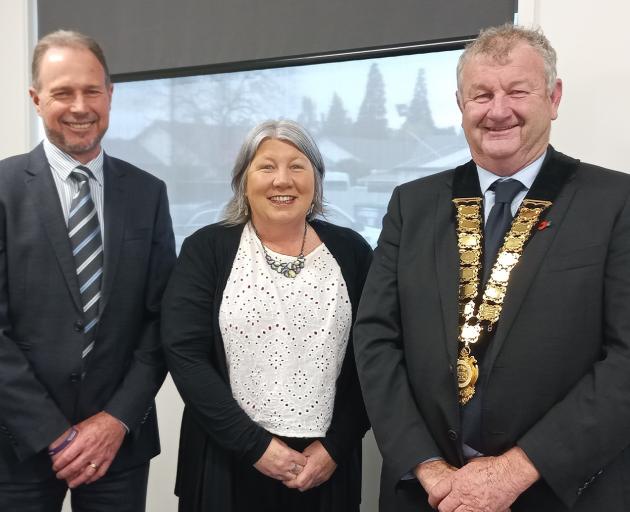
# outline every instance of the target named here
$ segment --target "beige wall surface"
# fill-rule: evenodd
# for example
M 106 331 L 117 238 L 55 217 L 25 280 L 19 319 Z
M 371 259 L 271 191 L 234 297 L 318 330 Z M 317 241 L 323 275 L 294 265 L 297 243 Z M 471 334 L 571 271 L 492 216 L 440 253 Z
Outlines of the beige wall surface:
M 8 156 L 26 151 L 31 143 L 30 129 L 33 124 L 32 115 L 27 92 L 29 81 L 29 63 L 31 51 L 31 34 L 35 33 L 31 28 L 32 0 L 0 0 L 0 61 L 3 71 L 0 83 L 0 96 L 2 103 L 2 122 L 0 122 L 0 159 Z
M 556 49 L 559 57 L 558 71 L 564 82 L 564 93 L 559 116 L 553 127 L 552 142 L 561 151 L 584 160 L 628 172 L 630 168 L 630 158 L 628 128 L 624 125 L 630 117 L 630 96 L 624 89 L 630 81 L 630 66 L 624 52 L 630 47 L 630 33 L 627 29 L 627 22 L 630 17 L 630 4 L 622 0 L 605 0 L 595 3 L 585 0 L 519 0 L 519 24 L 541 26 Z M 4 115 L 0 128 L 0 158 L 25 151 L 34 144 L 35 119 L 27 95 L 33 16 L 32 0 L 0 0 L 0 61 L 5 72 L 0 83 L 0 95 Z M 148 510 L 152 512 L 176 511 L 176 501 L 172 493 L 175 472 L 179 427 L 182 405 L 169 377 L 157 398 L 163 450 L 162 455 L 153 461 L 149 485 Z M 375 512 L 377 508 L 379 457 L 370 433 L 365 443 L 364 494 L 363 512 Z
M 630 118 L 630 94 L 625 90 L 630 82 L 630 61 L 626 53 L 630 47 L 630 32 L 627 27 L 630 16 L 630 3 L 623 0 L 603 0 L 599 2 L 584 0 L 519 0 L 519 23 L 528 26 L 541 26 L 558 53 L 558 76 L 563 79 L 564 90 L 558 118 L 552 128 L 552 144 L 560 151 L 589 162 L 630 173 L 630 132 L 626 124 Z

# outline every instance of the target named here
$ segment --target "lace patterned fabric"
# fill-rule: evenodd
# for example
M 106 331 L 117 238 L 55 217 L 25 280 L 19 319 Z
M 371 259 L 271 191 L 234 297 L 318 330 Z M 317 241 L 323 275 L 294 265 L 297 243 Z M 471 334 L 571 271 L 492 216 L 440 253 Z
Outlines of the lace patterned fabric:
M 224 344 L 233 396 L 251 418 L 271 433 L 289 437 L 323 437 L 329 428 L 333 411 L 336 383 L 345 355 L 352 319 L 351 305 L 341 271 L 335 259 L 323 243 L 306 257 L 305 267 L 295 279 L 289 279 L 271 269 L 265 260 L 260 243 L 249 223 L 243 231 L 235 260 L 224 292 L 219 314 L 220 328 Z M 266 249 L 273 257 L 287 262 L 295 259 Z

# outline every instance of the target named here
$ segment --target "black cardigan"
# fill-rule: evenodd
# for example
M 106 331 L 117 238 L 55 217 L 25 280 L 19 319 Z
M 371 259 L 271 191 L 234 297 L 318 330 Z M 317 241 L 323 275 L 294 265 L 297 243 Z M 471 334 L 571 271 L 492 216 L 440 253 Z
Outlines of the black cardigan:
M 233 492 L 231 476 L 233 460 L 240 459 L 252 465 L 260 458 L 272 439 L 272 434 L 251 420 L 234 399 L 230 387 L 224 348 L 218 321 L 222 297 L 238 248 L 244 225 L 230 227 L 216 224 L 201 229 L 185 240 L 176 266 L 164 296 L 162 318 L 162 334 L 166 357 L 172 377 L 186 405 L 181 429 L 176 494 L 181 497 L 180 511 L 220 510 L 230 512 Z M 351 471 L 343 485 L 356 488 L 344 490 L 344 494 L 360 495 L 360 441 L 369 427 L 355 367 L 352 343 L 348 342 L 346 354 L 338 380 L 331 425 L 322 443 L 339 466 L 337 472 Z M 338 263 L 347 287 L 354 319 L 363 285 L 373 252 L 363 238 L 350 229 L 339 227 L 316 219 L 311 225 Z

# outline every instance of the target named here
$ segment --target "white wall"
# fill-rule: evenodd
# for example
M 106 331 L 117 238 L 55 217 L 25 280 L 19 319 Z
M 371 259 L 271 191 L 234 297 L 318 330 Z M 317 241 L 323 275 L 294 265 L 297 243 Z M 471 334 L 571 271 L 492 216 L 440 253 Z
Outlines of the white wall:
M 630 32 L 626 29 L 630 14 L 630 5 L 624 0 L 602 0 L 596 3 L 585 0 L 519 0 L 520 24 L 541 26 L 559 53 L 559 75 L 564 81 L 564 94 L 559 118 L 554 125 L 551 142 L 561 151 L 587 161 L 630 172 L 629 130 L 625 123 L 630 119 L 630 96 L 625 90 L 630 81 L 630 68 L 626 53 L 630 45 Z M 0 127 L 0 158 L 25 151 L 34 144 L 35 120 L 27 95 L 32 28 L 32 0 L 0 0 L 0 62 L 5 73 L 0 83 L 0 95 L 4 117 Z M 158 406 L 163 452 L 152 464 L 147 511 L 168 512 L 176 510 L 176 502 L 172 493 L 176 463 L 181 402 L 171 382 L 169 378 L 158 396 Z M 379 460 L 370 435 L 366 442 L 364 481 L 364 512 L 376 512 Z
M 589 0 L 519 0 L 519 23 L 526 26 L 540 26 L 550 40 L 558 54 L 558 76 L 563 79 L 564 92 L 558 118 L 553 125 L 552 142 L 558 150 L 586 161 L 630 173 L 630 132 L 627 124 L 630 119 L 630 95 L 626 89 L 630 84 L 630 61 L 627 54 L 630 47 L 630 31 L 627 26 L 630 19 L 630 3 L 623 0 L 603 0 L 596 2 Z
M 32 7 L 30 0 L 0 0 L 0 61 L 4 75 L 0 81 L 0 97 L 2 101 L 2 111 L 3 117 L 0 123 L 0 159 L 8 156 L 26 151 L 31 143 L 30 129 L 33 125 L 27 91 L 29 83 L 29 65 L 32 46 L 30 37 L 34 32 L 30 28 Z

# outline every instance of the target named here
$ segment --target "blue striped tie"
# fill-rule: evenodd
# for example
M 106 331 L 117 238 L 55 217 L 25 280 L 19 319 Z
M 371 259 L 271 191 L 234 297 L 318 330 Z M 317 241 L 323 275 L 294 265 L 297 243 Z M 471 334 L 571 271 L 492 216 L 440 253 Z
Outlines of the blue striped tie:
M 75 262 L 83 306 L 84 320 L 85 345 L 82 354 L 83 359 L 90 353 L 94 346 L 94 340 L 96 329 L 99 319 L 99 302 L 101 294 L 101 284 L 103 269 L 103 247 L 100 226 L 96 208 L 91 196 L 89 184 L 89 179 L 92 174 L 88 168 L 79 165 L 70 175 L 78 184 L 78 190 L 72 198 L 68 221 L 68 230 Z

